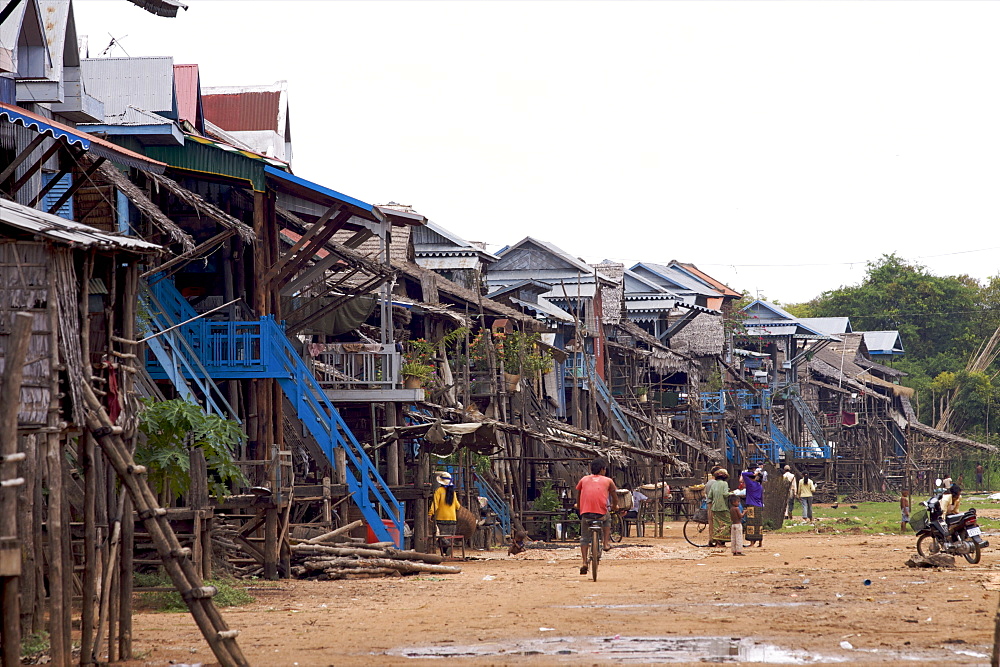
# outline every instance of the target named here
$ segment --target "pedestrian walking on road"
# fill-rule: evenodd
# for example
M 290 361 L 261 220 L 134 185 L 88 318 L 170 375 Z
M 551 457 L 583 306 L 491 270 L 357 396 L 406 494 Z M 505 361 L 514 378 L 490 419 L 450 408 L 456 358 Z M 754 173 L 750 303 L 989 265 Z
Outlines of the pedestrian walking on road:
M 908 490 L 904 489 L 901 494 L 900 500 L 899 501 L 901 513 L 901 533 L 905 533 L 910 517 L 910 499 Z
M 728 499 L 731 494 L 728 483 L 728 472 L 721 468 L 714 472 L 715 481 L 711 486 L 708 497 L 710 514 L 712 521 L 712 528 L 711 543 L 715 546 L 724 546 L 730 540 L 731 524 L 731 516 Z
M 984 491 L 983 480 L 983 474 L 984 470 L 982 465 L 980 461 L 977 465 L 975 469 L 976 479 L 976 487 L 977 491 Z
M 760 474 L 755 466 L 751 465 L 741 475 L 746 493 L 744 515 L 746 519 L 745 535 L 749 546 L 753 546 L 755 541 L 762 548 L 763 530 L 763 488 Z
M 730 518 L 732 523 L 730 532 L 731 542 L 731 548 L 733 556 L 740 556 L 744 555 L 742 550 L 743 546 L 743 520 L 746 515 L 746 510 L 741 510 L 740 505 L 740 498 L 734 494 L 729 496 L 730 506 Z
M 436 522 L 438 536 L 452 536 L 456 534 L 457 522 L 457 511 L 461 506 L 456 493 L 451 474 L 445 471 L 435 473 L 439 486 L 435 491 L 429 511 L 429 517 Z M 439 545 L 442 555 L 449 556 L 452 548 L 452 540 L 444 539 L 438 539 Z
M 800 500 L 802 512 L 802 519 L 812 522 L 813 518 L 812 506 L 813 500 L 813 495 L 816 487 L 814 482 L 811 480 L 808 472 L 804 472 L 802 478 L 799 482 L 798 487 L 797 494 Z
M 788 483 L 787 509 L 785 518 L 789 520 L 793 518 L 797 487 L 795 475 L 792 473 L 789 465 L 785 465 L 783 477 Z

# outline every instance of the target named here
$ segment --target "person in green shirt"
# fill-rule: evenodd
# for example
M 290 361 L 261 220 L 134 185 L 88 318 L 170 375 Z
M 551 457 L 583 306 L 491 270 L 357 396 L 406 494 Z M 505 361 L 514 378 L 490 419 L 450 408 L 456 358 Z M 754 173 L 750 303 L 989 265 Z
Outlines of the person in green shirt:
M 712 541 L 715 546 L 724 546 L 731 539 L 731 519 L 728 499 L 731 494 L 728 483 L 728 472 L 721 468 L 714 473 L 715 482 L 711 486 L 708 492 L 708 508 L 711 513 L 712 521 Z

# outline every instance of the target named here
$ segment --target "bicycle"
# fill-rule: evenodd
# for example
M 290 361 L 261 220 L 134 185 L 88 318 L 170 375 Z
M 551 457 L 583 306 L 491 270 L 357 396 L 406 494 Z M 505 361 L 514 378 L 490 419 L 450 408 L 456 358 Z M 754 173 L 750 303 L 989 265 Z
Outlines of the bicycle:
M 618 543 L 622 541 L 625 531 L 624 516 L 625 510 L 620 510 L 611 514 L 610 519 L 611 524 L 610 535 L 611 542 Z
M 683 528 L 683 534 L 685 538 L 692 546 L 701 547 L 708 547 L 712 538 L 710 521 L 708 516 L 707 503 L 703 500 L 702 505 L 694 514 L 691 518 L 685 521 Z
M 597 581 L 598 564 L 600 560 L 602 547 L 601 538 L 603 530 L 603 521 L 599 519 L 589 521 L 589 526 L 591 534 L 589 559 L 591 572 L 593 581 Z

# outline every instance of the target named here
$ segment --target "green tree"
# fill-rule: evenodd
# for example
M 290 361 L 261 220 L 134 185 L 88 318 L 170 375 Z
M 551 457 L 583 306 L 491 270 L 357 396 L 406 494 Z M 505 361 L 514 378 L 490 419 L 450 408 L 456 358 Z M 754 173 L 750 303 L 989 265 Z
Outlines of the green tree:
M 211 492 L 218 497 L 227 493 L 231 484 L 245 484 L 246 480 L 241 470 L 235 463 L 236 446 L 246 437 L 237 422 L 207 413 L 199 406 L 182 398 L 162 401 L 144 399 L 145 408 L 141 414 L 140 431 L 147 437 L 136 449 L 136 462 L 147 467 L 149 481 L 160 496 L 169 502 L 188 492 L 190 485 L 190 452 L 196 448 L 202 449 L 207 465 Z
M 939 277 L 930 274 L 924 266 L 908 262 L 891 253 L 868 265 L 867 275 L 860 285 L 840 288 L 825 292 L 815 299 L 795 307 L 796 311 L 805 311 L 814 317 L 849 316 L 856 331 L 898 330 L 905 341 L 908 356 L 923 359 L 938 353 L 945 353 L 964 360 L 977 344 L 978 337 L 972 324 L 974 316 L 982 313 L 980 288 L 966 276 Z

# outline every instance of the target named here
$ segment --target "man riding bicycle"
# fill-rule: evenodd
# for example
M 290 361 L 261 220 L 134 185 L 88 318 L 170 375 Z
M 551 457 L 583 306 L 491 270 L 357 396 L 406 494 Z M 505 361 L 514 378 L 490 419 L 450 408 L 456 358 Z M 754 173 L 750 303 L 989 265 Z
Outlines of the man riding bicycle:
M 603 459 L 597 458 L 590 463 L 591 474 L 581 478 L 576 487 L 577 499 L 575 507 L 581 519 L 581 535 L 580 540 L 583 563 L 580 569 L 580 575 L 588 574 L 589 564 L 588 557 L 590 536 L 589 525 L 591 521 L 601 521 L 603 529 L 602 544 L 605 551 L 610 550 L 610 530 L 611 532 L 609 509 L 613 512 L 618 510 L 617 488 L 613 480 L 606 476 L 607 464 Z

